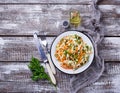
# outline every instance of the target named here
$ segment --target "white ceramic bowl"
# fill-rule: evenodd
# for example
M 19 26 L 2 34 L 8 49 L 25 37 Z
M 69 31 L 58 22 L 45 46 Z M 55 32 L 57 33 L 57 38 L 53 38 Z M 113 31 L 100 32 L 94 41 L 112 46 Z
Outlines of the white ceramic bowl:
M 86 35 L 81 32 L 75 31 L 69 31 L 65 32 L 56 37 L 51 46 L 51 57 L 52 61 L 57 68 L 63 72 L 69 74 L 77 74 L 84 71 L 85 70 L 89 67 L 93 60 L 94 56 L 94 47 L 91 39 Z M 71 35 L 73 35 L 76 34 L 80 36 L 83 40 L 85 42 L 90 46 L 91 46 L 92 50 L 92 53 L 89 57 L 88 63 L 87 61 L 83 66 L 80 67 L 76 70 L 69 69 L 65 69 L 60 66 L 60 63 L 56 58 L 54 54 L 55 54 L 56 46 L 61 39 L 66 36 Z

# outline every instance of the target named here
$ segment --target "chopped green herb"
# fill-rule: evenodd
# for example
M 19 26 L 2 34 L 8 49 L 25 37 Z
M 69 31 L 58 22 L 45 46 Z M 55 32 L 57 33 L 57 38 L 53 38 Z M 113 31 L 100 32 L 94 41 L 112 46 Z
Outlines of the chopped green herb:
M 87 52 L 89 50 L 89 46 L 86 45 Z
M 80 41 L 81 37 L 75 34 L 75 38 L 76 40 L 75 41 L 79 44 L 81 44 L 81 39 Z
M 41 79 L 43 80 L 47 80 L 51 82 L 50 78 L 46 72 L 45 72 L 44 68 L 40 63 L 40 61 L 36 58 L 32 57 L 30 62 L 28 66 L 32 73 L 31 79 L 34 81 L 37 81 Z
M 65 50 L 64 53 L 65 57 L 68 53 L 69 54 L 67 50 Z

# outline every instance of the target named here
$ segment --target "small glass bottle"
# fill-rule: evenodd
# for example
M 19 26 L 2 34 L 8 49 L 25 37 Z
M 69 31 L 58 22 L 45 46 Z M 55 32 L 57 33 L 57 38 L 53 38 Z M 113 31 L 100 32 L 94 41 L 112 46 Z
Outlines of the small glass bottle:
M 79 24 L 80 26 L 81 20 L 81 19 L 79 11 L 75 10 L 72 10 L 70 13 L 70 24 L 74 26 L 74 27 L 78 27 Z

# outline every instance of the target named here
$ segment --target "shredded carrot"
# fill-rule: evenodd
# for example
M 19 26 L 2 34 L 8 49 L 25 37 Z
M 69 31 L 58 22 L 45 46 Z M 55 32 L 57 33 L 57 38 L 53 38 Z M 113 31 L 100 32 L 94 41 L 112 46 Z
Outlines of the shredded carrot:
M 91 54 L 91 50 L 87 50 L 89 49 L 90 46 L 89 46 L 84 42 L 80 36 L 76 35 L 68 35 L 70 36 L 66 36 L 61 39 L 60 42 L 58 42 L 55 53 L 55 55 L 58 55 L 56 56 L 55 56 L 60 63 L 62 63 L 61 66 L 65 69 L 75 69 L 73 68 L 77 66 L 75 65 L 79 65 L 81 63 L 86 63 L 81 61 L 83 61 L 82 59 L 86 56 L 84 55 L 89 55 Z M 76 62 L 76 64 L 68 65 L 69 63 L 67 62 Z M 86 45 L 88 48 L 88 49 L 86 49 Z M 76 61 L 77 58 L 77 63 Z M 80 50 L 79 48 L 80 46 Z M 77 56 L 74 56 L 75 55 Z M 67 63 L 64 63 L 65 62 Z
M 61 66 L 66 69 L 73 69 L 73 67 L 72 66 L 68 66 L 68 65 L 63 63 Z

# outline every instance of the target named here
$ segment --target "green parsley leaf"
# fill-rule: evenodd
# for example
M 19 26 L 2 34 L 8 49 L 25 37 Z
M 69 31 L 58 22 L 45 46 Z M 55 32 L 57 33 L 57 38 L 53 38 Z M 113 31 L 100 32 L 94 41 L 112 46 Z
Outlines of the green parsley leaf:
M 44 68 L 40 63 L 40 61 L 36 58 L 32 57 L 28 66 L 32 73 L 31 79 L 34 81 L 37 81 L 41 79 L 42 80 L 47 80 L 51 82 L 49 75 L 46 73 Z

